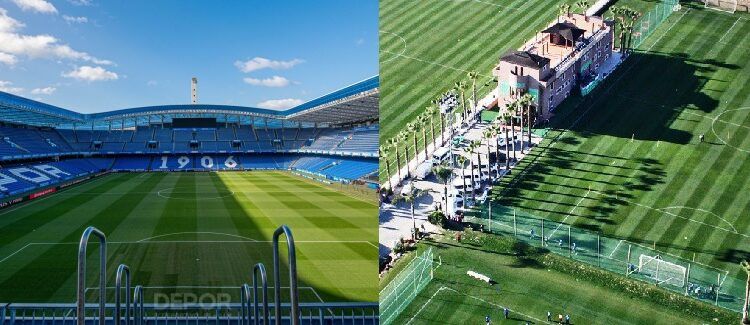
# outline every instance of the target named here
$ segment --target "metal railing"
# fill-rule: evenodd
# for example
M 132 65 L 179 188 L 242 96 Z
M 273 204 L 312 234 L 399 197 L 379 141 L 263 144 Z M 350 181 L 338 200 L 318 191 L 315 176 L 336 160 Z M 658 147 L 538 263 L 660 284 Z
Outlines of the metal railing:
M 263 308 L 263 320 L 265 325 L 269 325 L 269 316 L 268 295 L 267 276 L 264 265 L 262 263 L 258 263 L 254 266 L 253 273 L 253 294 L 254 314 L 255 324 L 258 325 L 259 316 L 258 309 L 258 293 L 257 278 L 258 274 L 260 274 L 262 286 Z
M 284 234 L 286 239 L 288 254 L 290 290 L 290 294 L 292 325 L 299 325 L 299 310 L 296 261 L 296 251 L 293 236 L 291 231 L 285 224 L 276 229 L 273 235 L 274 291 L 276 325 L 281 325 L 281 292 L 279 250 L 279 237 Z
M 131 286 L 130 277 L 130 273 L 128 265 L 121 264 L 118 268 L 116 273 L 115 296 L 115 308 L 114 321 L 115 325 L 121 325 L 121 305 L 120 301 L 121 297 L 121 285 L 123 273 L 125 276 L 125 283 L 126 288 L 125 295 L 125 324 L 130 325 L 130 312 L 131 308 L 129 295 Z
M 325 325 L 331 324 L 352 325 L 356 324 L 375 325 L 379 322 L 379 310 L 378 303 L 299 303 L 299 299 L 295 248 L 294 239 L 291 231 L 285 224 L 274 231 L 273 240 L 274 303 L 272 308 L 269 304 L 267 271 L 262 263 L 255 264 L 252 271 L 252 291 L 248 284 L 241 285 L 240 304 L 229 302 L 213 303 L 207 305 L 201 302 L 173 304 L 144 303 L 144 287 L 140 285 L 134 286 L 132 302 L 130 298 L 131 290 L 131 270 L 125 263 L 118 266 L 115 281 L 114 304 L 106 304 L 106 237 L 103 232 L 93 227 L 87 227 L 80 240 L 78 256 L 78 276 L 77 299 L 74 304 L 0 303 L 0 325 L 33 324 L 89 325 L 97 322 L 101 325 L 110 324 L 119 325 L 123 323 L 122 307 L 125 307 L 124 320 L 125 325 L 143 325 L 151 323 L 167 322 L 203 324 L 215 324 L 222 323 L 243 325 L 258 324 Z M 86 250 L 90 236 L 95 235 L 100 240 L 99 293 L 99 300 L 97 304 L 85 302 L 86 274 Z M 280 274 L 279 241 L 282 234 L 286 237 L 289 269 L 289 302 L 282 303 Z M 122 304 L 122 295 L 123 279 L 125 288 L 125 300 Z M 252 294 L 253 313 L 249 313 Z
M 92 234 L 99 238 L 100 244 L 100 263 L 99 286 L 99 325 L 105 325 L 106 281 L 106 264 L 107 260 L 106 247 L 106 237 L 103 232 L 94 227 L 88 227 L 84 232 L 80 240 L 78 254 L 77 300 L 77 325 L 85 325 L 85 310 L 86 272 L 86 250 L 89 239 Z
M 208 308 L 199 304 L 184 304 L 180 306 L 157 304 L 141 304 L 135 311 L 142 310 L 140 324 L 147 324 L 151 325 L 164 323 L 177 324 L 222 324 L 243 325 L 241 311 L 244 305 L 237 303 L 224 304 Z M 371 303 L 299 303 L 299 325 L 379 325 L 379 311 L 377 302 Z M 73 325 L 77 324 L 76 311 L 77 306 L 73 303 L 61 304 L 13 303 L 9 304 L 0 304 L 0 325 Z M 85 306 L 86 310 L 90 312 L 98 310 L 99 304 L 93 303 Z M 90 314 L 85 318 L 87 324 L 92 324 L 98 321 L 97 317 Z M 287 314 L 280 318 L 278 323 L 285 324 L 291 324 L 291 319 Z M 276 324 L 275 312 L 271 311 L 269 319 L 270 324 Z M 106 310 L 111 314 L 115 308 L 114 304 L 106 304 Z M 139 324 L 139 315 L 134 311 L 133 324 Z M 284 311 L 292 306 L 288 303 L 282 303 L 281 307 Z M 268 308 L 275 308 L 272 304 Z M 108 318 L 107 323 L 112 324 Z

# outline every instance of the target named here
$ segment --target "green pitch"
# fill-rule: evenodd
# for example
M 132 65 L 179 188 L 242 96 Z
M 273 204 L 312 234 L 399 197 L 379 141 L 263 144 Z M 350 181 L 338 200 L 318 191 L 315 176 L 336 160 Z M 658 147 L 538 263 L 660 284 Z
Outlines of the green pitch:
M 189 293 L 197 295 L 225 293 L 238 300 L 239 285 L 251 282 L 252 265 L 262 261 L 271 273 L 272 258 L 271 241 L 273 231 L 284 223 L 292 229 L 296 241 L 301 300 L 306 302 L 333 301 L 377 301 L 377 202 L 353 198 L 329 187 L 283 172 L 254 171 L 215 173 L 149 173 L 111 174 L 42 199 L 0 212 L 0 302 L 71 302 L 75 299 L 77 242 L 86 226 L 96 226 L 108 236 L 108 285 L 113 286 L 116 267 L 121 263 L 128 264 L 133 272 L 133 283 L 144 285 L 146 300 L 157 299 L 157 294 Z M 97 287 L 98 244 L 89 244 L 88 287 Z M 283 257 L 282 286 L 288 286 L 286 261 Z M 286 257 L 286 248 L 282 244 L 281 255 Z
M 523 324 L 528 321 L 532 324 L 545 324 L 547 311 L 552 312 L 556 321 L 558 314 L 570 314 L 572 324 L 693 324 L 710 323 L 711 320 L 699 320 L 645 301 L 629 298 L 618 292 L 602 288 L 580 279 L 541 267 L 532 260 L 514 257 L 508 254 L 498 254 L 486 248 L 459 244 L 452 240 L 443 238 L 435 242 L 428 242 L 420 247 L 434 246 L 436 257 L 440 256 L 441 265 L 436 267 L 433 280 L 417 297 L 396 320 L 393 324 L 483 324 L 486 315 L 490 315 L 492 324 Z M 466 274 L 470 270 L 488 276 L 498 283 L 491 286 Z M 510 309 L 510 319 L 506 321 L 502 314 L 504 306 Z
M 455 82 L 464 81 L 470 86 L 466 94 L 468 100 L 471 92 L 471 84 L 467 76 L 468 72 L 475 71 L 480 75 L 477 82 L 478 96 L 483 97 L 495 87 L 490 71 L 499 61 L 499 57 L 508 50 L 517 48 L 555 18 L 558 11 L 557 4 L 565 2 L 573 4 L 574 0 L 507 0 L 502 1 L 492 0 L 429 0 L 423 1 L 381 0 L 380 5 L 380 76 L 381 84 L 380 117 L 381 123 L 380 135 L 381 143 L 392 138 L 429 106 L 431 101 L 452 88 Z M 423 147 L 420 133 L 417 146 Z M 395 173 L 395 159 L 390 172 Z M 380 180 L 386 180 L 383 172 Z M 440 129 L 437 122 L 434 129 Z
M 502 204 L 551 220 L 560 221 L 603 233 L 607 236 L 624 239 L 728 271 L 727 283 L 743 285 L 746 275 L 737 264 L 743 259 L 750 259 L 750 219 L 746 213 L 750 208 L 750 78 L 750 46 L 747 42 L 750 25 L 748 14 L 730 14 L 705 9 L 699 4 L 685 5 L 676 12 L 589 99 L 575 98 L 559 109 L 547 139 L 524 160 L 512 175 L 503 179 L 496 199 Z M 705 133 L 705 141 L 701 143 L 699 137 Z

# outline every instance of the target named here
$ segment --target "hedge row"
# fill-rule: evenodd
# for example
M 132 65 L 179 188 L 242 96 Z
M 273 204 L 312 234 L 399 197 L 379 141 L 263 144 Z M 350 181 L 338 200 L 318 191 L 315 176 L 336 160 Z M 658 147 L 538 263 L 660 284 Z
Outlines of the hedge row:
M 586 264 L 551 253 L 545 249 L 534 247 L 510 237 L 493 235 L 486 235 L 470 230 L 463 231 L 464 241 L 477 245 L 481 245 L 485 249 L 500 253 L 510 253 L 522 258 L 535 260 L 549 269 L 570 275 L 580 280 L 584 280 L 594 284 L 620 292 L 632 298 L 648 301 L 688 315 L 707 320 L 712 320 L 720 324 L 730 324 L 737 323 L 740 318 L 740 314 L 718 307 L 714 306 L 668 290 L 609 271 Z

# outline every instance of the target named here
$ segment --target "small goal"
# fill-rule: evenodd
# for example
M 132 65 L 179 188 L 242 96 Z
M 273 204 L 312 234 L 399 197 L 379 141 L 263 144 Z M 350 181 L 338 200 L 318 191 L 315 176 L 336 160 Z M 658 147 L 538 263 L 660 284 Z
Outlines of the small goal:
M 738 0 L 703 0 L 705 8 L 710 9 L 717 10 L 730 13 L 735 13 L 737 9 Z
M 645 255 L 641 254 L 639 258 L 639 262 L 638 273 L 653 279 L 659 284 L 666 284 L 678 287 L 684 287 L 687 268 L 680 265 L 663 260 L 660 255 L 653 256 Z

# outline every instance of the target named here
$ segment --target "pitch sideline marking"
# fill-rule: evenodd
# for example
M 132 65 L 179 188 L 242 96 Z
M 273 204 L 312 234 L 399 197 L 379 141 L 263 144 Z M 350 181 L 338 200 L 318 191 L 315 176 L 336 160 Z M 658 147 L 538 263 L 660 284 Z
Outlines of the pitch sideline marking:
M 1 260 L 0 259 L 0 263 L 1 263 L 25 249 L 29 246 L 31 245 L 35 245 L 35 243 L 30 243 L 26 245 L 19 249 L 13 253 L 7 256 Z
M 22 203 L 1 212 L 0 211 L 0 215 L 4 215 L 11 212 L 24 207 L 32 205 L 32 204 L 40 202 L 56 196 L 61 193 L 70 192 L 63 188 L 62 192 L 56 192 L 41 198 L 28 201 Z M 96 178 L 89 181 L 84 184 L 81 184 L 81 186 L 94 183 L 94 182 L 99 181 L 106 178 L 110 175 L 114 174 L 110 173 Z M 78 188 L 78 186 L 75 187 Z M 73 190 L 73 188 L 70 189 Z
M 609 258 L 612 258 L 613 255 L 624 241 L 625 240 L 620 240 L 616 246 L 609 255 Z
M 716 214 L 710 211 L 701 208 L 697 208 L 686 206 L 671 206 L 669 207 L 659 208 L 655 210 L 663 211 L 662 212 L 670 215 L 674 215 L 674 213 L 671 213 L 664 210 L 678 209 L 679 210 L 684 209 L 688 209 L 706 213 L 711 215 L 721 220 L 730 226 L 735 233 L 739 233 L 732 223 Z
M 186 234 L 204 234 L 219 235 L 238 238 L 245 239 L 250 241 L 257 242 L 258 240 L 244 236 L 218 232 L 178 232 L 174 233 L 171 233 L 159 235 L 142 239 L 136 242 L 147 242 L 153 239 L 165 237 L 170 236 Z
M 711 128 L 711 132 L 715 135 L 717 139 L 725 145 L 736 150 L 747 153 L 750 153 L 750 150 L 743 149 L 733 145 L 731 145 L 726 141 L 718 135 L 714 128 L 715 123 L 719 120 L 720 122 L 719 117 L 726 113 L 734 111 L 746 110 L 750 110 L 750 107 L 739 107 L 741 108 L 732 109 L 724 111 L 720 113 L 712 119 Z M 732 124 L 728 122 L 727 122 L 725 123 Z
M 178 286 L 141 286 L 145 289 L 236 289 L 239 287 L 237 286 L 182 286 L 176 285 Z M 313 293 L 321 303 L 325 303 L 325 302 L 314 287 L 306 286 L 299 286 L 298 289 L 310 289 Z M 99 289 L 98 285 L 93 287 L 87 287 L 84 292 L 88 292 L 90 290 L 97 290 Z M 107 286 L 104 290 L 112 290 L 117 287 L 111 286 Z M 289 286 L 282 286 L 281 289 L 289 289 Z M 275 287 L 273 286 L 268 286 L 269 290 Z
M 473 71 L 471 71 L 447 65 L 433 61 L 431 61 L 411 56 L 404 54 L 397 54 L 394 52 L 387 50 L 382 50 L 381 52 L 392 54 L 398 56 L 409 59 L 422 62 L 425 63 L 439 66 L 445 68 L 454 70 L 468 73 Z M 478 75 L 483 77 L 492 78 L 491 76 L 479 73 L 477 73 Z
M 546 148 L 552 148 L 554 144 L 570 130 L 575 126 L 594 108 L 594 104 L 592 104 L 582 112 L 576 120 L 571 123 L 571 125 L 551 140 L 551 142 Z M 512 180 L 508 187 L 507 186 L 500 195 L 515 187 L 516 182 L 517 183 L 536 165 L 537 161 L 533 161 L 528 167 L 524 168 L 517 177 Z M 604 94 L 608 94 L 621 79 L 631 71 L 634 66 L 642 60 L 641 59 L 626 67 L 620 75 L 605 89 Z M 664 36 L 690 11 L 689 7 L 657 40 L 652 43 L 646 51 L 650 51 Z
M 182 198 L 178 197 L 174 197 L 162 194 L 163 191 L 171 190 L 175 191 L 174 190 L 182 187 L 169 187 L 171 188 L 166 188 L 156 191 L 156 195 L 162 198 L 169 199 L 183 200 L 194 201 L 199 201 L 212 200 L 221 199 L 234 196 L 235 192 L 227 188 L 225 189 L 231 194 L 225 195 L 220 195 L 217 188 L 217 196 L 211 197 Z M 197 192 L 192 192 L 194 193 L 186 192 L 189 194 L 200 194 Z
M 209 243 L 213 244 L 218 243 L 254 243 L 252 244 L 261 243 L 271 243 L 274 241 L 244 240 L 225 241 L 209 240 L 194 240 L 172 241 L 145 241 L 142 240 L 138 241 L 117 241 L 107 242 L 107 244 L 168 244 L 191 243 Z M 9 255 L 0 260 L 0 263 L 2 263 L 29 247 L 33 245 L 79 245 L 79 242 L 33 242 L 27 244 Z M 295 243 L 327 244 L 328 243 L 352 243 L 367 244 L 375 248 L 379 247 L 369 241 L 338 241 L 332 240 L 328 241 L 320 240 L 296 240 Z
M 379 30 L 379 32 L 393 35 L 399 38 L 403 44 L 402 49 L 399 53 L 390 53 L 394 55 L 392 57 L 387 59 L 380 62 L 380 64 L 388 62 L 393 60 L 397 58 L 406 52 L 407 44 L 406 40 L 403 37 L 396 33 L 384 30 Z M 386 50 L 381 50 L 381 52 L 386 52 Z
M 736 21 L 734 23 L 722 36 L 718 41 L 720 43 L 721 43 L 723 39 L 727 36 L 742 18 L 743 17 L 738 17 Z
M 621 200 L 633 205 L 652 210 L 675 217 L 683 219 L 687 221 L 697 223 L 709 227 L 716 229 L 723 230 L 730 233 L 738 235 L 743 237 L 750 238 L 750 235 L 740 233 L 727 228 L 717 226 L 709 224 L 683 216 L 665 211 L 661 210 L 666 208 L 657 208 L 626 199 L 613 196 L 608 197 L 614 197 L 619 200 Z M 593 190 L 601 195 L 608 196 L 604 193 Z
M 586 193 L 577 203 L 568 213 L 566 216 L 550 234 L 550 235 L 546 238 L 551 239 L 552 237 L 559 229 L 572 214 L 579 206 L 582 202 L 583 200 L 587 198 L 589 194 L 589 193 L 593 191 L 589 188 L 589 189 Z
M 490 302 L 481 298 L 467 294 L 446 286 L 441 286 L 421 307 L 410 319 L 406 324 L 407 325 L 411 324 L 414 319 L 421 313 L 441 291 L 446 290 L 451 291 L 457 294 L 477 300 L 489 305 L 502 309 L 507 307 L 502 305 Z M 545 322 L 540 319 L 527 315 L 517 311 L 513 312 L 526 318 L 531 319 L 541 324 Z

